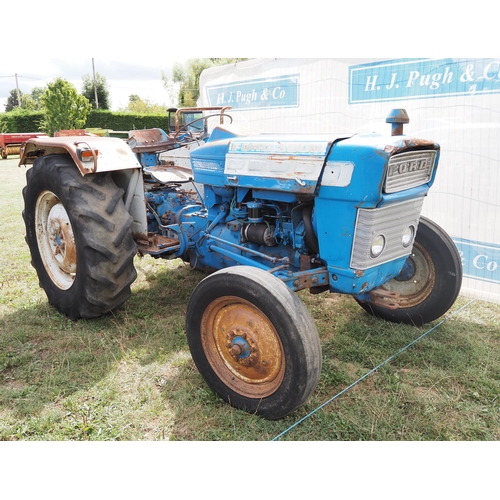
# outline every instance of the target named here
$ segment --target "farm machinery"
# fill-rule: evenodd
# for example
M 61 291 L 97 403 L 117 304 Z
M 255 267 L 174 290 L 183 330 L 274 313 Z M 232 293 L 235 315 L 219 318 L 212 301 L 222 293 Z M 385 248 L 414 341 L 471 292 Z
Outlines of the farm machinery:
M 350 294 L 366 312 L 386 320 L 421 325 L 439 318 L 452 306 L 460 290 L 462 275 L 460 254 L 444 230 L 421 214 L 422 204 L 434 181 L 440 153 L 439 145 L 432 141 L 403 135 L 403 127 L 409 120 L 405 110 L 392 110 L 387 119 L 392 134 L 254 134 L 233 125 L 226 109 L 177 109 L 175 126 L 166 132 L 156 129 L 129 132 L 128 140 L 104 137 L 42 137 L 27 141 L 19 164 L 28 165 L 23 214 L 33 265 L 51 304 L 71 319 L 98 317 L 119 307 L 129 298 L 136 275 L 134 260 L 135 254 L 164 258 L 180 258 L 195 268 L 213 269 L 195 288 L 187 304 L 186 325 L 187 340 L 195 364 L 211 389 L 232 406 L 272 419 L 284 417 L 304 403 L 316 387 L 321 371 L 321 347 L 314 321 L 296 292 L 307 288 L 312 293 Z M 207 121 L 216 115 L 218 123 L 208 132 Z
M 37 137 L 46 136 L 46 133 L 0 133 L 0 155 L 2 159 L 7 159 L 8 155 L 20 154 L 22 146 L 28 139 Z

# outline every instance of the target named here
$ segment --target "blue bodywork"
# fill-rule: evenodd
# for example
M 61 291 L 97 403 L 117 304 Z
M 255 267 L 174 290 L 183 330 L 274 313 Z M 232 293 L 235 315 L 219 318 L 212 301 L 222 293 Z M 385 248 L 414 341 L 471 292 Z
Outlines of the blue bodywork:
M 367 134 L 350 136 L 340 135 L 243 135 L 221 126 L 216 127 L 205 143 L 190 153 L 194 184 L 162 184 L 145 176 L 145 193 L 148 210 L 148 230 L 151 235 L 160 235 L 164 244 L 139 248 L 140 252 L 159 257 L 182 258 L 195 267 L 220 268 L 237 265 L 249 265 L 266 270 L 282 280 L 293 290 L 309 288 L 314 292 L 326 290 L 354 295 L 362 300 L 370 300 L 369 291 L 380 286 L 400 273 L 411 250 L 423 200 L 435 178 L 440 149 L 436 143 L 400 135 Z M 383 236 L 384 248 L 381 255 L 372 255 L 373 238 L 379 233 Z M 411 241 L 401 245 L 397 240 L 405 230 L 414 231 Z

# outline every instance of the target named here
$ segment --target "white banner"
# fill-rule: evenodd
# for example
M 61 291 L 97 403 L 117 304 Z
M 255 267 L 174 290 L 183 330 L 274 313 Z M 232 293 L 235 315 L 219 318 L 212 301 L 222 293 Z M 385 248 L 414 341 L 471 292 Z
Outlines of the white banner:
M 442 226 L 454 240 L 463 258 L 464 278 L 461 294 L 500 303 L 500 59 L 448 59 L 256 59 L 230 65 L 210 68 L 202 73 L 200 80 L 200 106 L 229 105 L 235 123 L 262 133 L 277 133 L 348 134 L 370 132 L 390 133 L 390 126 L 384 121 L 392 108 L 405 108 L 411 120 L 404 128 L 404 134 L 437 141 L 442 147 L 437 179 L 424 203 L 423 214 Z

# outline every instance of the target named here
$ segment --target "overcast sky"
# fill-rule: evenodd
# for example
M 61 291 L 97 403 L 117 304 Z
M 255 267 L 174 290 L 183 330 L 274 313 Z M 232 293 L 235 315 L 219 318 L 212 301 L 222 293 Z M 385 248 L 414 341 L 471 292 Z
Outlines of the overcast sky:
M 432 0 L 420 0 L 418 6 L 408 5 L 409 11 L 405 14 L 404 3 L 388 0 L 380 0 L 371 3 L 356 1 L 341 4 L 310 1 L 297 7 L 283 0 L 254 0 L 243 5 L 229 0 L 217 0 L 209 4 L 195 1 L 183 4 L 160 0 L 129 3 L 116 0 L 86 0 L 83 4 L 64 0 L 48 0 L 42 4 L 33 2 L 23 5 L 22 11 L 11 10 L 12 14 L 3 15 L 0 31 L 0 112 L 4 111 L 5 100 L 16 87 L 15 74 L 21 91 L 30 94 L 32 87 L 43 87 L 58 77 L 68 80 L 80 91 L 84 74 L 92 75 L 92 57 L 97 72 L 106 78 L 109 85 L 111 105 L 114 110 L 127 106 L 130 93 L 159 104 L 171 104 L 161 77 L 162 71 L 170 75 L 173 62 L 183 62 L 192 57 L 375 57 L 381 58 L 416 57 L 498 57 L 497 24 L 496 16 L 480 10 L 450 9 L 447 3 L 440 4 Z
M 111 108 L 116 110 L 127 106 L 129 94 L 137 94 L 142 98 L 158 104 L 170 105 L 169 96 L 161 78 L 163 72 L 172 76 L 172 66 L 174 62 L 184 62 L 183 58 L 175 59 L 167 57 L 149 58 L 131 54 L 98 55 L 87 57 L 58 57 L 57 52 L 53 54 L 45 54 L 43 58 L 29 58 L 22 57 L 0 65 L 0 112 L 4 111 L 4 106 L 11 90 L 16 89 L 16 74 L 20 91 L 24 94 L 29 94 L 34 87 L 43 87 L 60 77 L 72 83 L 80 93 L 83 75 L 93 75 L 92 59 L 94 59 L 95 71 L 106 78 L 109 88 Z

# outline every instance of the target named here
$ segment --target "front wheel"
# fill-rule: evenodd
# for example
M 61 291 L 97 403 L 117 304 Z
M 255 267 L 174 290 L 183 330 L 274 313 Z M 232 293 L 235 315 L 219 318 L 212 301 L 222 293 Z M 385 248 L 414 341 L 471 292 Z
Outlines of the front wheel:
M 315 389 L 321 372 L 321 347 L 314 322 L 302 301 L 281 281 L 263 270 L 246 266 L 237 266 L 218 271 L 201 281 L 192 294 L 188 303 L 186 325 L 188 343 L 195 364 L 210 388 L 224 400 L 233 406 L 269 419 L 282 418 L 303 404 Z
M 43 156 L 35 160 L 34 166 L 27 171 L 27 184 L 23 191 L 25 206 L 23 213 L 26 229 L 26 240 L 31 251 L 32 263 L 38 274 L 40 285 L 45 291 L 50 303 L 71 319 L 96 317 L 115 309 L 130 297 L 130 286 L 137 276 L 133 263 L 136 248 L 131 231 L 132 218 L 126 210 L 122 199 L 123 190 L 117 187 L 109 173 L 82 176 L 70 156 L 65 154 Z
M 387 309 L 379 305 L 358 301 L 362 308 L 371 314 L 393 322 L 412 324 L 419 326 L 437 319 L 448 311 L 455 301 L 460 291 L 462 280 L 462 267 L 460 255 L 453 241 L 443 229 L 427 218 L 421 216 L 412 253 L 408 258 L 399 276 L 384 284 L 380 289 L 399 294 L 397 301 L 399 308 L 394 310 Z

